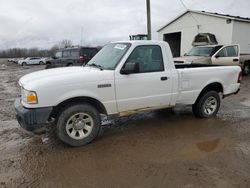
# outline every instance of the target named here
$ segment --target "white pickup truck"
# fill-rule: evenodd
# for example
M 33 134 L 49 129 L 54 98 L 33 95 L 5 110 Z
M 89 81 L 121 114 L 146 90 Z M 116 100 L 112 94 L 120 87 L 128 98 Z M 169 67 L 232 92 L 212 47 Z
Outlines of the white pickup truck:
M 16 99 L 15 106 L 18 121 L 22 127 L 29 131 L 36 132 L 53 120 L 57 130 L 58 137 L 64 142 L 72 146 L 80 146 L 90 143 L 98 134 L 101 124 L 103 116 L 120 115 L 158 109 L 171 108 L 178 104 L 192 105 L 195 116 L 202 118 L 207 118 L 214 117 L 217 113 L 220 106 L 221 98 L 238 92 L 240 87 L 241 73 L 240 66 L 214 67 L 183 65 L 174 65 L 173 58 L 169 46 L 166 42 L 154 41 L 129 41 L 127 42 L 116 42 L 106 45 L 85 67 L 74 67 L 60 68 L 35 72 L 22 77 L 19 82 L 21 89 L 21 98 Z

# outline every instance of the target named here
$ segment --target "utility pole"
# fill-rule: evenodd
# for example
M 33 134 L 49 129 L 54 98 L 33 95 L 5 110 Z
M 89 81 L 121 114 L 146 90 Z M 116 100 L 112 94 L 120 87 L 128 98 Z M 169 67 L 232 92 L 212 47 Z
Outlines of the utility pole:
M 81 27 L 81 44 L 80 44 L 82 47 L 83 43 L 83 27 Z
M 151 40 L 152 39 L 151 26 L 151 13 L 150 0 L 146 0 L 147 12 L 147 26 L 148 40 Z

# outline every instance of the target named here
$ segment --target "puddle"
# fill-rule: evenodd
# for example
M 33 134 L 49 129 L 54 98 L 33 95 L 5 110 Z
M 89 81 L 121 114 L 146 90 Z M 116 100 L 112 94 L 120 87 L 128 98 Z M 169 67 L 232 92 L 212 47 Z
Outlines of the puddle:
M 199 150 L 206 152 L 211 152 L 215 150 L 218 146 L 220 142 L 220 139 L 214 139 L 216 140 L 209 141 L 198 143 L 196 145 Z
M 181 160 L 189 160 L 194 161 L 201 158 L 206 157 L 206 156 L 211 154 L 212 152 L 216 150 L 220 150 L 221 148 L 227 141 L 224 137 L 223 139 L 220 138 L 212 140 L 197 143 L 195 144 L 189 145 L 179 152 L 180 161 Z

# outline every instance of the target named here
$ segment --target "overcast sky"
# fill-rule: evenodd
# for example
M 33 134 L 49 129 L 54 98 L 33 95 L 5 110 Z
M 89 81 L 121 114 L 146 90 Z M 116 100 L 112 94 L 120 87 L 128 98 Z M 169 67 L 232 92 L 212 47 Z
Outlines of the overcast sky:
M 129 0 L 123 1 L 119 0 L 0 0 L 0 49 L 19 47 L 36 47 L 44 49 L 49 48 L 64 39 L 69 39 L 76 45 L 81 43 L 81 32 L 83 37 L 82 41 L 83 45 L 102 45 L 110 41 L 119 40 L 129 40 L 128 36 L 132 34 L 146 33 L 146 0 Z M 182 0 L 189 9 L 202 10 L 246 17 L 250 17 L 250 0 Z M 157 39 L 158 37 L 156 30 L 177 16 L 185 11 L 185 9 L 179 0 L 151 0 L 152 18 L 152 23 L 153 39 Z

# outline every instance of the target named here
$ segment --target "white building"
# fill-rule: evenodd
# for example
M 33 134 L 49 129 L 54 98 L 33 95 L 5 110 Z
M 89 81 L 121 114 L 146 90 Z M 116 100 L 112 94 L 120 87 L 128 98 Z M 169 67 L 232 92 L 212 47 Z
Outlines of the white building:
M 217 40 L 219 44 L 240 44 L 241 53 L 246 53 L 250 54 L 250 18 L 245 18 L 234 16 L 215 13 L 211 13 L 202 11 L 197 11 L 189 10 L 184 13 L 160 29 L 158 30 L 159 36 L 159 40 L 163 40 L 168 42 L 175 57 L 182 55 L 187 52 L 192 48 L 192 43 L 195 36 L 199 33 L 210 33 L 215 35 Z

